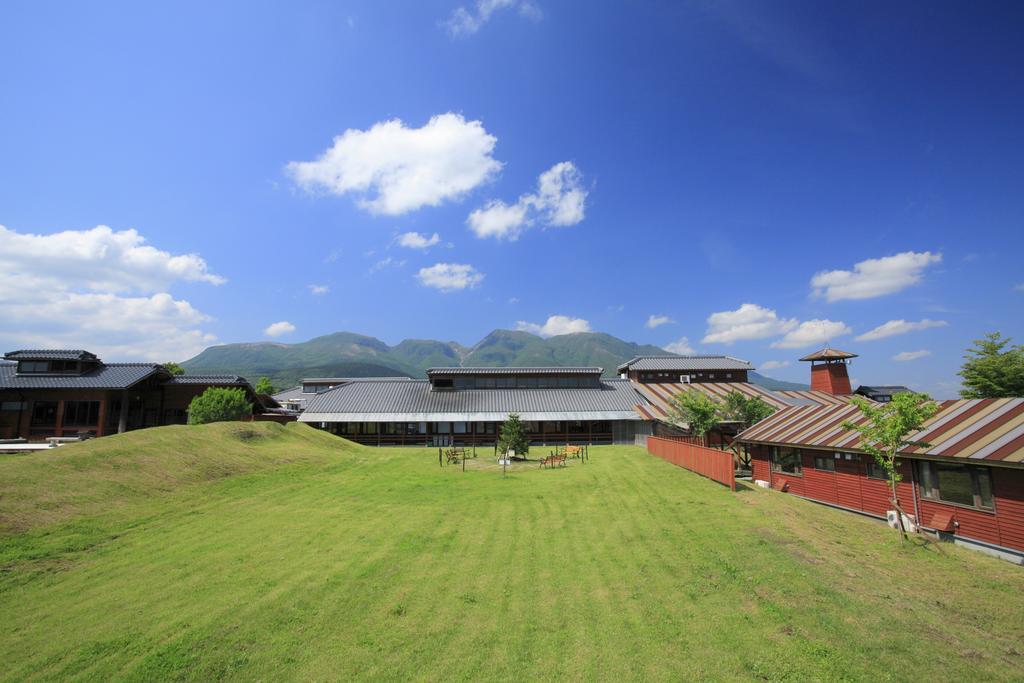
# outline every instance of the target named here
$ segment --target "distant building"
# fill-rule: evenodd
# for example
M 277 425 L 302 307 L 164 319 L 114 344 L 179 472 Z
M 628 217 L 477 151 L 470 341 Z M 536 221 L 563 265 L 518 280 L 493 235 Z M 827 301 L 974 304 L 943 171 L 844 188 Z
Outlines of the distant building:
M 899 385 L 887 386 L 871 386 L 861 385 L 854 393 L 880 403 L 890 402 L 895 394 L 911 392 L 912 390 L 904 386 Z
M 284 408 L 296 412 L 301 412 L 305 409 L 307 401 L 318 394 L 348 383 L 356 381 L 366 382 L 371 381 L 406 381 L 412 379 L 408 377 L 363 377 L 303 378 L 300 385 L 277 393 L 271 397 Z
M 0 438 L 21 438 L 37 440 L 55 436 L 98 436 L 146 427 L 187 423 L 187 410 L 192 399 L 210 387 L 242 388 L 258 412 L 263 406 L 246 379 L 236 375 L 173 375 L 159 363 L 105 363 L 94 354 L 83 350 L 20 350 L 7 353 L 0 365 Z
M 656 356 L 636 356 L 617 368 L 617 372 L 622 378 L 641 383 L 676 383 L 731 382 L 748 382 L 748 372 L 755 368 L 747 361 L 724 355 L 705 355 L 683 356 L 672 355 Z
M 604 444 L 633 442 L 650 426 L 633 408 L 641 400 L 627 379 L 603 379 L 601 367 L 567 368 L 563 367 L 479 368 L 429 368 L 426 380 L 388 378 L 384 379 L 353 380 L 307 398 L 300 421 L 310 423 L 351 440 L 371 445 L 490 445 L 496 442 L 501 423 L 512 413 L 518 413 L 533 444 L 572 443 Z

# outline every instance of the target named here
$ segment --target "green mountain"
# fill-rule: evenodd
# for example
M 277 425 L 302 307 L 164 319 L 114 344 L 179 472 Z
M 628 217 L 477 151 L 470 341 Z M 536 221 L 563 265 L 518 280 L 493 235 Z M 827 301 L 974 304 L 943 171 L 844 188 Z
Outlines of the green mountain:
M 780 390 L 807 390 L 810 388 L 809 384 L 785 381 L 767 377 L 757 372 L 748 372 L 748 378 L 751 383 L 756 384 L 773 391 Z
M 601 366 L 610 377 L 619 364 L 637 355 L 664 354 L 664 350 L 658 347 L 627 342 L 604 333 L 579 333 L 543 338 L 528 332 L 498 329 L 468 349 L 454 342 L 407 339 L 393 347 L 375 338 L 341 331 L 295 344 L 272 342 L 241 343 L 213 346 L 181 364 L 189 374 L 230 373 L 242 375 L 251 379 L 267 376 L 276 387 L 283 388 L 296 385 L 302 377 L 424 376 L 428 367 L 465 366 L 501 367 L 506 366 Z M 780 388 L 807 388 L 774 380 L 752 373 L 752 380 L 770 387 L 768 382 L 777 382 Z

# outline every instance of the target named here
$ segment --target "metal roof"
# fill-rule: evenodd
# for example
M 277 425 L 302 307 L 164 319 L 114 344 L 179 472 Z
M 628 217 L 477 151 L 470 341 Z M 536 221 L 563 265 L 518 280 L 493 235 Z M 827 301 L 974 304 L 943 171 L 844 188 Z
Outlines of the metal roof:
M 905 386 L 899 385 L 871 386 L 862 385 L 854 392 L 857 393 L 884 394 L 889 395 L 900 393 L 910 393 L 912 390 Z
M 798 359 L 801 361 L 828 360 L 846 359 L 858 357 L 856 354 L 827 347 Z
M 849 404 L 854 395 L 839 395 L 819 390 L 775 390 L 773 393 L 788 401 L 792 405 L 838 405 Z
M 99 366 L 85 373 L 72 375 L 34 374 L 17 374 L 15 365 L 0 365 L 0 389 L 126 389 L 155 374 L 167 372 L 160 365 L 153 363 L 108 363 Z
M 622 364 L 616 369 L 619 374 L 629 370 L 650 371 L 671 371 L 678 372 L 713 370 L 753 370 L 754 368 L 748 361 L 724 355 L 695 355 L 687 356 L 666 355 L 662 356 L 638 356 Z
M 599 375 L 603 373 L 603 368 L 599 367 L 437 367 L 426 370 L 427 376 L 438 375 L 444 376 L 449 375 Z
M 772 392 L 758 385 L 741 382 L 715 383 L 649 383 L 633 382 L 636 391 L 648 401 L 649 405 L 638 405 L 637 410 L 648 419 L 666 421 L 669 417 L 673 397 L 680 393 L 696 390 L 721 400 L 730 392 L 737 391 L 748 397 L 759 397 L 777 410 L 792 405 Z
M 642 420 L 633 408 L 641 400 L 627 380 L 608 380 L 601 382 L 600 388 L 502 389 L 471 389 L 447 391 L 434 391 L 427 380 L 408 380 L 404 382 L 353 382 L 317 395 L 308 400 L 306 410 L 299 420 L 305 422 L 394 422 L 503 421 L 509 413 L 517 413 L 525 420 Z
M 3 356 L 9 360 L 62 360 L 95 361 L 99 360 L 96 355 L 84 350 L 74 350 L 44 349 L 42 350 L 20 350 L 8 352 Z
M 911 457 L 937 457 L 1020 464 L 1024 462 L 1024 398 L 1004 398 L 1000 399 L 965 399 L 939 402 L 940 411 L 909 439 L 930 444 L 904 450 L 901 454 Z M 860 450 L 861 440 L 859 433 L 843 429 L 842 423 L 848 420 L 856 424 L 863 424 L 866 420 L 855 405 L 837 405 L 833 406 L 795 407 L 780 411 L 738 435 L 736 439 L 747 442 L 797 446 L 830 450 Z
M 318 378 L 304 378 L 300 381 L 304 384 L 311 383 L 317 384 L 322 383 L 327 383 L 338 384 L 356 381 L 397 381 L 413 379 L 406 376 L 389 376 L 387 377 L 340 377 Z

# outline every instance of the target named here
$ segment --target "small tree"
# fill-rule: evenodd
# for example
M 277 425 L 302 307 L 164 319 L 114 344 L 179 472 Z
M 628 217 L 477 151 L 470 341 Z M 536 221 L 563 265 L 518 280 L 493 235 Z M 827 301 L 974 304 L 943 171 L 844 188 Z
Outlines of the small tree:
M 739 423 L 745 428 L 757 423 L 774 413 L 775 409 L 760 397 L 756 396 L 746 396 L 741 392 L 735 390 L 726 395 L 721 411 L 722 417 Z
M 165 369 L 169 371 L 172 376 L 179 376 L 185 374 L 185 370 L 178 363 L 174 362 L 166 362 L 161 364 Z
M 242 389 L 210 387 L 201 394 L 192 399 L 188 411 L 188 424 L 204 424 L 221 421 L 233 421 L 241 419 L 252 414 L 252 404 L 247 401 L 245 393 Z
M 962 398 L 995 398 L 1024 396 L 1024 345 L 1009 346 L 1012 338 L 1003 338 L 998 331 L 986 335 L 984 339 L 973 341 L 974 348 L 967 349 L 967 354 L 959 374 L 963 379 L 964 389 L 960 391 Z
M 869 453 L 886 472 L 892 493 L 892 502 L 897 514 L 897 526 L 902 540 L 906 540 L 907 534 L 902 521 L 903 512 L 898 499 L 897 486 L 902 477 L 898 470 L 898 453 L 909 446 L 929 446 L 927 443 L 909 440 L 909 436 L 920 430 L 921 426 L 938 411 L 938 406 L 925 394 L 906 392 L 895 394 L 889 403 L 874 404 L 860 397 L 855 397 L 851 400 L 868 420 L 864 425 L 846 421 L 841 425 L 844 429 L 858 432 L 863 436 L 859 447 Z
M 268 377 L 264 377 L 259 378 L 254 388 L 256 393 L 269 395 L 274 393 L 275 389 Z
M 719 402 L 703 392 L 698 390 L 690 390 L 676 394 L 672 397 L 668 416 L 670 421 L 681 427 L 688 427 L 692 434 L 702 439 L 718 423 L 721 407 Z
M 499 436 L 498 445 L 499 452 L 504 455 L 510 451 L 514 451 L 517 455 L 526 455 L 529 451 L 529 442 L 527 434 L 518 414 L 511 413 L 501 427 Z

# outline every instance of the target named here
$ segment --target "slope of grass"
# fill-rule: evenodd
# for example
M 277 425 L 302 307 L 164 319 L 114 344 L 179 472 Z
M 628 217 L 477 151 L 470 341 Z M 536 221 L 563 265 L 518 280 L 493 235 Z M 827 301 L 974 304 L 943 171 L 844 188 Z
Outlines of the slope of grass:
M 203 435 L 187 428 L 141 431 L 155 443 L 80 445 L 46 457 L 69 460 L 60 467 L 14 459 L 0 460 L 0 508 L 27 528 L 0 538 L 0 677 L 6 680 L 83 678 L 145 680 L 404 678 L 440 680 L 563 678 L 916 680 L 1019 679 L 1024 666 L 1024 572 L 1012 565 L 947 545 L 901 546 L 888 529 L 876 522 L 772 492 L 746 489 L 736 494 L 630 447 L 594 448 L 592 463 L 551 471 L 523 465 L 505 478 L 483 458 L 466 472 L 437 466 L 436 451 L 365 449 L 307 429 L 264 426 L 261 438 L 241 438 L 220 424 Z M 26 502 L 46 485 L 26 480 L 52 473 L 62 484 L 55 517 L 44 517 Z M 119 453 L 118 472 L 132 472 L 132 452 L 143 453 L 145 477 L 118 479 L 103 458 L 106 447 Z M 81 533 L 95 542 L 77 544 L 60 542 Z M 228 476 L 218 476 L 221 447 Z M 94 503 L 114 497 L 113 510 Z

